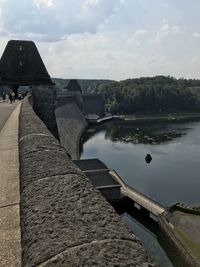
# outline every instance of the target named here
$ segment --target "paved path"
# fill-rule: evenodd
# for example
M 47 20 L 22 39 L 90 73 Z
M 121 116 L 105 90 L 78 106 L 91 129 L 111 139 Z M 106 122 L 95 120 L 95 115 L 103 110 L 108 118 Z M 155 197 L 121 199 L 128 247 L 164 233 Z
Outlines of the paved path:
M 17 102 L 13 104 L 6 103 L 0 102 L 0 132 L 8 118 L 12 112 L 15 108 L 18 103 L 19 102 Z
M 19 187 L 19 167 L 18 144 L 18 118 L 20 107 L 19 103 L 12 105 L 5 103 L 0 103 L 0 172 L 0 267 L 17 267 L 21 266 L 21 249 L 20 226 L 19 204 L 20 200 Z M 9 116 L 10 112 L 12 114 Z

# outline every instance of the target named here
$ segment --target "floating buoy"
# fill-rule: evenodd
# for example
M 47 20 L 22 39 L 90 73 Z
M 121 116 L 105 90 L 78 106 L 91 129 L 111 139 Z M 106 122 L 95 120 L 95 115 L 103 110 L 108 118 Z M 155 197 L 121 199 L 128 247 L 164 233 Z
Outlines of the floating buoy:
M 152 160 L 152 158 L 150 154 L 146 154 L 145 159 L 146 163 L 148 163 L 149 164 Z

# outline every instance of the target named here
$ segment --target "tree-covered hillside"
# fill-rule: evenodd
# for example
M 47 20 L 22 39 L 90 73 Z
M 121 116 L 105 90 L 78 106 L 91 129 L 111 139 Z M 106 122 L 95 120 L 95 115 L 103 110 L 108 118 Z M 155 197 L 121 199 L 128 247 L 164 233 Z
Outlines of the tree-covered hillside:
M 108 84 L 112 82 L 111 80 L 102 80 L 86 79 L 77 79 L 78 82 L 81 87 L 82 91 L 85 93 L 87 93 L 87 89 L 91 86 L 93 85 L 104 84 Z M 52 78 L 53 82 L 56 84 L 58 89 L 58 93 L 62 93 L 63 89 L 63 88 L 67 86 L 69 81 L 70 81 L 70 79 L 54 78 Z
M 155 77 L 151 77 L 134 79 L 130 79 L 118 82 L 114 82 L 107 84 L 100 84 L 91 86 L 89 89 L 90 92 L 98 92 L 105 93 L 107 107 L 112 114 L 131 114 L 137 112 L 157 112 L 180 111 L 200 111 L 200 88 L 198 91 L 198 86 L 200 86 L 200 80 L 196 80 L 176 79 L 172 77 L 158 76 Z

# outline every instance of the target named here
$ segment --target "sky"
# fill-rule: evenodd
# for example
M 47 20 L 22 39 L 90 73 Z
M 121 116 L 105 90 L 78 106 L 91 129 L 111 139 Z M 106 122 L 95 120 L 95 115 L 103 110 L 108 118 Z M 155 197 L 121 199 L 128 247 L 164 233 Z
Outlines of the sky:
M 106 79 L 121 80 L 132 78 L 161 75 L 169 75 L 178 78 L 200 78 L 200 0 L 0 0 L 0 57 L 8 41 L 12 39 L 23 40 L 31 40 L 35 42 L 40 54 L 51 77 L 86 79 Z

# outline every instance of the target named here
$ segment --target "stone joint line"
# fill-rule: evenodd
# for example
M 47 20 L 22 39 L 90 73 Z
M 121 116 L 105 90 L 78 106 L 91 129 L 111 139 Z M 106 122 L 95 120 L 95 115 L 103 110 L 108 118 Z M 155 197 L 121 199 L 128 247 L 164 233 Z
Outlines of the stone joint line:
M 31 136 L 40 136 L 53 137 L 50 135 L 39 133 L 36 134 L 36 133 L 33 134 L 29 134 L 20 138 L 19 141 L 19 142 L 26 138 L 27 138 Z
M 57 254 L 51 257 L 45 261 L 33 266 L 34 267 L 42 267 L 42 265 L 47 263 L 52 260 L 53 260 L 57 257 L 63 254 L 64 253 L 74 249 L 79 248 L 86 247 L 94 244 L 98 244 L 110 242 L 113 242 L 118 241 L 116 242 L 124 241 L 132 243 L 135 242 L 134 240 L 130 239 L 104 239 L 100 240 L 96 240 L 86 243 L 75 246 L 69 247 L 68 249 L 64 250 Z

